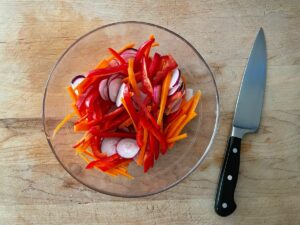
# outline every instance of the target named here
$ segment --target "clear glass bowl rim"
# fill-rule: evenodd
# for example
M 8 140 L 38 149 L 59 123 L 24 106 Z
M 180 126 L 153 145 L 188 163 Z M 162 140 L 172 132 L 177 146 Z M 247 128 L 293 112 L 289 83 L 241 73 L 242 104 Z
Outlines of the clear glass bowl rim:
M 97 192 L 108 195 L 117 197 L 132 198 L 145 197 L 160 193 L 169 189 L 175 186 L 188 177 L 191 173 L 195 171 L 196 169 L 201 163 L 205 158 L 211 149 L 214 140 L 216 136 L 219 125 L 220 110 L 219 107 L 220 102 L 219 101 L 219 95 L 215 79 L 213 74 L 210 68 L 202 56 L 188 41 L 178 34 L 164 27 L 151 23 L 139 21 L 120 21 L 122 22 L 117 22 L 104 25 L 96 28 L 83 35 L 74 41 L 63 53 L 56 62 L 51 70 L 46 83 L 45 88 L 43 99 L 42 108 L 43 106 L 42 114 L 42 118 L 43 128 L 45 135 L 51 150 L 62 167 L 77 181 L 87 187 Z M 97 31 L 111 26 L 123 24 L 139 24 L 146 25 L 161 29 L 170 33 L 181 39 L 183 41 L 190 47 L 202 61 L 204 63 L 210 74 L 215 88 L 216 94 L 216 117 L 213 132 L 210 140 L 204 152 L 195 165 L 186 174 L 176 181 L 160 190 L 141 195 L 134 195 L 128 196 L 107 191 L 103 190 L 99 190 L 89 185 L 88 185 L 81 181 L 68 170 L 61 161 L 55 152 L 54 148 L 49 137 L 51 136 L 46 132 L 45 106 L 46 102 L 46 98 L 49 81 L 51 80 L 53 73 L 57 66 L 69 50 L 74 46 L 81 40 L 87 36 Z

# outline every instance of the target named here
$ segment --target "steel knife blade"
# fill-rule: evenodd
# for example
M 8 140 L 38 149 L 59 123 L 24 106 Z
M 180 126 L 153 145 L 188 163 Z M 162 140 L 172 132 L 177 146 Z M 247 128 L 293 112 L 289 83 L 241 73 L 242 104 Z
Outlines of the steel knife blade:
M 229 216 L 236 208 L 236 204 L 234 200 L 234 193 L 238 178 L 241 146 L 241 140 L 246 133 L 256 132 L 259 127 L 263 104 L 266 81 L 266 74 L 267 62 L 266 45 L 264 32 L 262 28 L 260 28 L 249 57 L 247 65 L 245 69 L 238 96 L 232 125 L 232 132 L 229 138 L 226 152 L 219 179 L 215 203 L 215 212 L 221 216 Z

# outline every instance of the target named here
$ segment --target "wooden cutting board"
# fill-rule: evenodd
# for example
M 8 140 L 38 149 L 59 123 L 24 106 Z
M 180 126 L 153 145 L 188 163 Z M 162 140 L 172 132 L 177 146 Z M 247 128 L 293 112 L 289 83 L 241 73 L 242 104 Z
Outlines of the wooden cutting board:
M 162 225 L 179 224 L 300 224 L 300 34 L 300 2 L 279 0 L 273 1 L 224 0 L 202 1 L 137 1 L 62 1 L 8 1 L 0 1 L 0 72 L 1 77 L 0 102 L 0 224 L 138 224 L 158 224 Z M 168 28 L 182 35 L 196 47 L 204 57 L 214 72 L 220 93 L 221 107 L 221 117 L 218 135 L 211 151 L 204 163 L 188 178 L 176 187 L 161 194 L 146 198 L 128 199 L 112 197 L 97 193 L 76 182 L 56 161 L 47 143 L 42 129 L 41 116 L 43 91 L 50 69 L 63 51 L 77 38 L 90 30 L 108 23 L 125 20 L 137 20 L 155 23 Z M 257 30 L 261 26 L 265 29 L 268 51 L 268 66 L 267 85 L 261 127 L 258 133 L 246 137 L 242 149 L 240 174 L 236 193 L 237 209 L 231 217 L 221 218 L 215 214 L 213 208 L 217 180 L 229 132 L 235 102 L 244 67 Z

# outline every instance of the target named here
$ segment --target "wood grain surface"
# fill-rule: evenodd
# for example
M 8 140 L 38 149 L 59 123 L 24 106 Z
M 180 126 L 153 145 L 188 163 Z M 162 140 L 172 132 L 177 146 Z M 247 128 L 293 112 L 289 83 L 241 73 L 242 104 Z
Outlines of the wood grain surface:
M 158 224 L 162 225 L 177 224 L 250 224 L 300 224 L 300 34 L 300 1 L 268 0 L 245 0 L 141 1 L 16 1 L 0 0 L 0 74 L 1 78 L 0 99 L 0 225 L 21 224 Z M 215 75 L 220 94 L 221 108 L 221 118 L 219 131 L 212 149 L 206 160 L 191 176 L 175 187 L 163 193 L 151 197 L 135 199 L 126 199 L 107 196 L 93 191 L 78 183 L 58 164 L 49 147 L 42 129 L 41 116 L 43 91 L 50 69 L 63 51 L 81 35 L 101 25 L 124 20 L 137 20 L 155 23 L 168 28 L 182 35 L 198 49 L 211 67 Z M 240 175 L 236 192 L 237 209 L 231 217 L 223 218 L 216 215 L 213 208 L 217 181 L 227 139 L 230 129 L 233 110 L 244 67 L 256 33 L 261 26 L 265 29 L 268 51 L 268 64 L 267 85 L 261 127 L 258 133 L 246 136 L 242 148 Z

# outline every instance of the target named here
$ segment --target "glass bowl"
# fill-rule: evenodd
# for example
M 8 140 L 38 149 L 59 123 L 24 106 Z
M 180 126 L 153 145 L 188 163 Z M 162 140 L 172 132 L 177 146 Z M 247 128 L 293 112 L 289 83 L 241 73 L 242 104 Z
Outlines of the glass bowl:
M 147 196 L 164 191 L 176 185 L 194 171 L 204 159 L 210 149 L 216 133 L 219 116 L 219 104 L 217 87 L 212 73 L 204 59 L 190 43 L 176 33 L 157 25 L 141 22 L 130 21 L 115 23 L 100 27 L 84 35 L 77 40 L 64 52 L 55 65 L 49 77 L 45 90 L 43 104 L 43 122 L 45 134 L 51 149 L 59 162 L 70 175 L 83 184 L 96 191 L 114 196 L 131 197 Z M 137 47 L 146 40 L 153 33 L 160 44 L 155 50 L 162 54 L 171 54 L 177 62 L 182 72 L 186 77 L 188 88 L 202 91 L 202 98 L 196 110 L 198 115 L 185 129 L 189 137 L 176 143 L 174 148 L 170 150 L 164 155 L 160 155 L 159 159 L 155 162 L 155 166 L 146 173 L 134 163 L 130 164 L 129 171 L 135 178 L 131 180 L 125 177 L 112 177 L 95 170 L 85 170 L 86 163 L 79 156 L 75 155 L 75 150 L 71 147 L 83 135 L 73 132 L 73 121 L 69 121 L 56 135 L 54 139 L 51 139 L 54 128 L 68 113 L 72 112 L 71 101 L 66 89 L 73 77 L 78 74 L 83 74 L 95 67 L 100 60 L 108 56 L 107 47 L 118 49 L 128 42 L 135 42 Z

